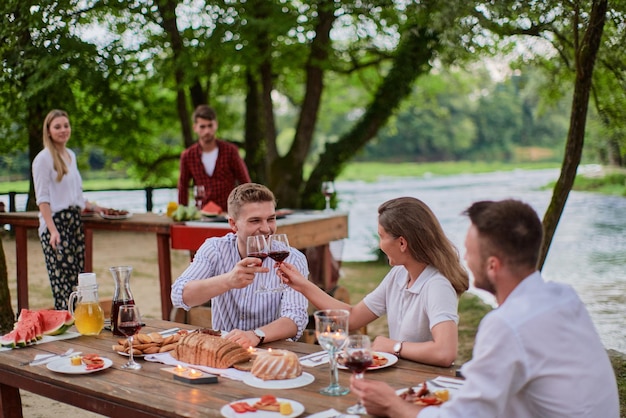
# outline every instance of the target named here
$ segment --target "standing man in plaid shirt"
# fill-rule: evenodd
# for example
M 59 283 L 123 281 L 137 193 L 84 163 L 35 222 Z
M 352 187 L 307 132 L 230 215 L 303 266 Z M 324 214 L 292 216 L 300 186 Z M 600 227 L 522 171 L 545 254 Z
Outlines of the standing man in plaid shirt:
M 217 139 L 216 134 L 218 127 L 216 112 L 207 105 L 199 105 L 193 113 L 193 130 L 198 136 L 198 142 L 188 148 L 181 154 L 180 163 L 180 171 L 178 183 L 178 198 L 179 204 L 188 205 L 190 180 L 193 180 L 194 185 L 203 185 L 205 189 L 205 195 L 202 206 L 212 201 L 221 207 L 223 212 L 227 211 L 227 201 L 229 193 L 239 184 L 251 182 L 247 168 L 239 153 L 238 148 L 233 144 Z

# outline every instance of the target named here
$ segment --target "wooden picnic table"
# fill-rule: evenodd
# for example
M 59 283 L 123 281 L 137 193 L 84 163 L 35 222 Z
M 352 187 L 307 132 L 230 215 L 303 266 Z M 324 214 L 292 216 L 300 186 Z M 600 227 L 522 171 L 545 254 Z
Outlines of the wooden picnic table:
M 113 351 L 111 346 L 118 340 L 109 331 L 103 331 L 98 337 L 84 336 L 0 352 L 0 417 L 22 417 L 22 408 L 19 389 L 21 389 L 106 416 L 131 417 L 220 417 L 220 408 L 229 403 L 242 399 L 259 397 L 268 394 L 299 402 L 305 406 L 305 416 L 333 408 L 342 412 L 357 401 L 353 394 L 335 397 L 320 395 L 319 390 L 328 385 L 330 380 L 328 364 L 315 367 L 305 367 L 304 370 L 314 376 L 314 381 L 306 386 L 292 389 L 263 389 L 252 387 L 241 381 L 220 377 L 217 384 L 207 384 L 195 385 L 174 380 L 171 374 L 164 373 L 161 369 L 172 366 L 141 360 L 143 368 L 135 372 L 120 368 L 128 359 Z M 85 353 L 95 353 L 112 360 L 113 364 L 110 368 L 90 374 L 80 375 L 64 374 L 51 371 L 45 365 L 33 366 L 20 366 L 22 362 L 32 360 L 37 354 L 62 353 L 71 348 Z M 434 367 L 400 359 L 395 365 L 366 373 L 366 378 L 384 381 L 398 389 L 416 385 L 426 380 L 440 375 L 453 377 L 454 369 Z M 281 341 L 265 344 L 260 348 L 275 348 L 286 349 L 302 355 L 321 350 L 318 345 Z M 147 324 L 141 332 L 151 332 L 177 327 L 192 329 L 190 326 L 157 319 L 144 319 Z M 350 371 L 339 370 L 340 385 L 349 386 Z
M 219 222 L 200 222 L 180 223 L 173 222 L 169 217 L 152 213 L 134 213 L 130 218 L 122 220 L 112 220 L 104 219 L 97 215 L 83 218 L 85 233 L 85 271 L 93 271 L 93 230 L 126 231 L 144 233 L 155 233 L 157 242 L 160 295 L 161 299 L 162 319 L 169 319 L 172 308 L 170 296 L 172 280 L 170 248 L 196 250 L 207 237 L 226 235 L 230 230 L 227 223 Z M 336 212 L 310 211 L 295 213 L 277 221 L 279 232 L 288 233 L 291 245 L 297 248 L 321 246 L 327 249 L 329 242 L 348 237 L 348 222 L 346 213 Z M 39 228 L 38 211 L 27 211 L 25 212 L 8 212 L 0 213 L 0 224 L 10 224 L 15 234 L 16 255 L 17 297 L 18 311 L 29 306 L 28 291 L 27 230 Z M 323 262 L 327 265 L 331 261 L 325 258 Z

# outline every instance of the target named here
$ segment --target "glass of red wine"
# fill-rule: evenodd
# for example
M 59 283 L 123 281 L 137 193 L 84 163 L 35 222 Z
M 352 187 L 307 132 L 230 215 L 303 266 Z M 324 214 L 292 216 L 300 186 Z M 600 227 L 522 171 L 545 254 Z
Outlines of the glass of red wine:
M 325 198 L 325 211 L 328 211 L 327 212 L 332 210 L 330 204 L 332 195 L 335 193 L 335 189 L 334 184 L 332 181 L 323 181 L 322 184 L 321 191 Z
M 268 257 L 269 249 L 265 235 L 255 235 L 247 237 L 247 257 L 254 257 L 260 259 L 262 263 Z M 263 285 L 261 285 L 260 289 L 254 293 L 261 293 L 266 291 L 266 287 Z
M 138 308 L 135 304 L 130 305 L 120 305 L 117 317 L 117 328 L 122 334 L 128 338 L 128 346 L 130 347 L 129 354 L 129 361 L 121 367 L 125 369 L 138 370 L 142 368 L 140 364 L 134 361 L 133 348 L 133 337 L 138 333 L 141 328 L 141 316 Z
M 272 234 L 269 239 L 269 257 L 275 261 L 280 264 L 289 256 L 290 252 L 290 247 L 288 239 L 287 234 Z M 280 286 L 271 289 L 267 289 L 266 291 L 273 292 L 282 292 L 288 289 L 288 285 L 287 285 L 281 281 Z
M 206 196 L 206 192 L 205 187 L 204 185 L 195 185 L 193 188 L 194 197 L 196 206 L 198 210 L 202 210 L 203 202 Z
M 363 379 L 364 373 L 373 363 L 373 353 L 371 349 L 371 341 L 368 335 L 350 335 L 347 340 L 342 353 L 343 363 L 344 366 L 352 371 L 356 379 Z M 366 410 L 359 399 L 358 403 L 350 407 L 346 411 L 350 414 L 367 414 Z

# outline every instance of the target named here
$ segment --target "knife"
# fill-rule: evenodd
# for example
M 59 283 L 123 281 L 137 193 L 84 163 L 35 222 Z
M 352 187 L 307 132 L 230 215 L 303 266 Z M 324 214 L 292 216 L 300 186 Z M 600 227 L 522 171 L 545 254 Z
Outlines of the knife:
M 181 329 L 176 327 L 174 328 L 167 329 L 159 332 L 157 332 L 163 336 L 167 336 L 173 334 L 174 334 L 180 330 Z

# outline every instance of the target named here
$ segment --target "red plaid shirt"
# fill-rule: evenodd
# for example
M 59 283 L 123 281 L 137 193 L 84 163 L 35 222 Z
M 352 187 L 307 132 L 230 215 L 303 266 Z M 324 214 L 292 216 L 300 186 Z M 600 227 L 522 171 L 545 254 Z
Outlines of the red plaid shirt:
M 230 193 L 237 185 L 251 181 L 246 165 L 240 156 L 238 149 L 234 144 L 217 139 L 218 153 L 215 169 L 212 176 L 208 175 L 202 163 L 202 149 L 197 142 L 181 153 L 180 164 L 180 171 L 178 185 L 178 198 L 179 204 L 188 205 L 190 180 L 194 181 L 194 185 L 205 185 L 205 195 L 203 206 L 211 200 L 220 206 L 223 211 L 227 211 L 227 200 Z

